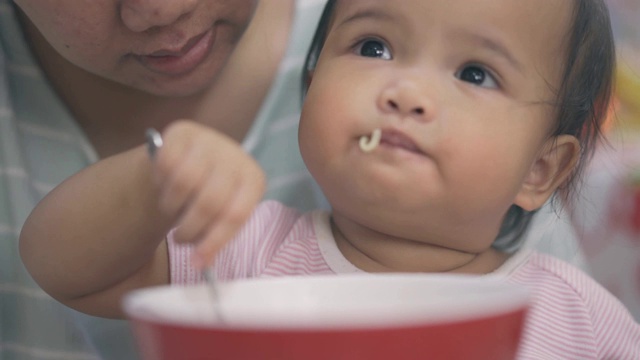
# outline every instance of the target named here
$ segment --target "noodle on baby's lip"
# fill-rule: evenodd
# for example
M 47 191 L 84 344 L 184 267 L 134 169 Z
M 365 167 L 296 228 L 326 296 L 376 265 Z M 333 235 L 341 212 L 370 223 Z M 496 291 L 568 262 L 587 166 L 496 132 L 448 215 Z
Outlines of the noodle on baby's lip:
M 370 138 L 369 139 L 366 135 L 361 137 L 360 138 L 359 145 L 362 151 L 365 152 L 370 152 L 372 151 L 379 145 L 381 137 L 381 130 L 379 129 L 375 129 L 372 133 Z

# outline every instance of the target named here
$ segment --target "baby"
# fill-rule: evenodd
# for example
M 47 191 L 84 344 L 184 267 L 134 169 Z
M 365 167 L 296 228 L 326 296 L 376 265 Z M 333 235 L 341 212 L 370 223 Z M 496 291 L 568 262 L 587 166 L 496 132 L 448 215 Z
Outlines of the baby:
M 508 282 L 527 286 L 534 295 L 519 354 L 519 358 L 632 359 L 640 358 L 640 327 L 620 302 L 585 274 L 558 259 L 528 250 L 506 255 L 491 246 L 499 236 L 521 237 L 532 214 L 556 193 L 568 199 L 595 144 L 610 97 L 614 50 L 607 9 L 601 0 L 553 1 L 474 0 L 426 1 L 351 0 L 329 1 L 308 58 L 307 91 L 299 127 L 300 150 L 307 166 L 331 204 L 332 212 L 318 211 L 303 214 L 270 200 L 257 205 L 265 186 L 261 169 L 231 140 L 191 121 L 178 121 L 164 131 L 164 143 L 153 164 L 142 147 L 105 160 L 65 181 L 34 210 L 23 230 L 20 245 L 24 262 L 42 287 L 66 305 L 98 316 L 123 316 L 118 304 L 123 293 L 138 287 L 170 283 L 190 284 L 202 281 L 200 269 L 211 265 L 221 280 L 274 276 L 363 272 L 446 272 L 501 275 Z M 226 151 L 209 152 L 212 143 Z

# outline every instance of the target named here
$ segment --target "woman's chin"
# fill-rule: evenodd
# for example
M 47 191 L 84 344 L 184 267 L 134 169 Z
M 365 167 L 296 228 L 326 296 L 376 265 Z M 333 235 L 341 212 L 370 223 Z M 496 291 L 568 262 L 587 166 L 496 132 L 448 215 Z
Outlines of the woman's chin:
M 172 98 L 187 97 L 201 94 L 209 90 L 215 81 L 215 78 L 202 76 L 186 76 L 182 78 L 162 79 L 146 79 L 142 81 L 133 82 L 129 81 L 122 81 L 121 84 L 141 92 L 160 97 Z
M 212 59 L 204 62 L 189 72 L 180 74 L 167 74 L 154 72 L 147 69 L 142 73 L 137 73 L 134 75 L 121 75 L 116 81 L 124 85 L 143 92 L 162 97 L 186 97 L 200 94 L 209 90 L 215 83 L 219 74 L 223 71 L 224 63 L 221 59 Z

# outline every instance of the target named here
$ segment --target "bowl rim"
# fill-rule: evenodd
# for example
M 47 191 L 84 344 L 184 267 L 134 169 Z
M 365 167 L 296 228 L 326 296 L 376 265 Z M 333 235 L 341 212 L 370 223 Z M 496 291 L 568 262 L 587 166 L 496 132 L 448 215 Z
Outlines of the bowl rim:
M 373 322 L 366 325 L 356 324 L 329 325 L 325 324 L 317 325 L 311 324 L 307 326 L 291 325 L 268 326 L 257 322 L 252 325 L 234 325 L 214 323 L 199 323 L 189 320 L 179 320 L 174 317 L 161 317 L 143 310 L 156 297 L 166 295 L 171 296 L 183 292 L 199 292 L 206 293 L 210 290 L 205 283 L 184 285 L 178 284 L 161 285 L 129 291 L 123 298 L 122 308 L 127 318 L 132 321 L 143 322 L 159 325 L 167 325 L 185 327 L 195 327 L 212 329 L 264 331 L 283 330 L 345 330 L 416 326 L 421 325 L 432 325 L 479 320 L 524 311 L 529 307 L 531 295 L 528 289 L 521 285 L 509 282 L 506 277 L 494 274 L 482 275 L 431 273 L 392 273 L 366 274 L 343 274 L 292 276 L 238 279 L 218 284 L 221 295 L 234 287 L 264 287 L 287 286 L 329 284 L 328 286 L 340 286 L 355 282 L 366 284 L 373 283 L 393 282 L 398 285 L 400 281 L 411 282 L 423 282 L 430 285 L 446 286 L 458 291 L 460 285 L 489 286 L 495 291 L 482 293 L 486 297 L 501 300 L 495 303 L 483 304 L 481 314 L 458 307 L 458 314 L 442 313 L 434 317 L 432 313 L 407 319 Z

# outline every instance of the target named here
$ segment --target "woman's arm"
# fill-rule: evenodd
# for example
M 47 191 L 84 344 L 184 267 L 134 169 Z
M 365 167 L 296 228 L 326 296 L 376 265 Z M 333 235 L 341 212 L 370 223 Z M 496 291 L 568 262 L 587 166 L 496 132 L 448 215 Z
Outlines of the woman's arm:
M 136 287 L 169 283 L 167 247 L 159 245 L 172 224 L 172 219 L 162 214 L 157 206 L 158 188 L 152 185 L 152 169 L 143 146 L 103 160 L 72 176 L 48 194 L 33 211 L 23 227 L 20 237 L 20 250 L 23 261 L 33 277 L 45 291 L 65 305 L 100 316 L 119 316 L 119 299 L 123 293 Z M 103 310 L 94 311 L 90 306 L 97 297 L 103 298 L 106 303 Z
M 66 180 L 41 201 L 26 221 L 20 237 L 20 250 L 23 261 L 34 278 L 43 289 L 65 305 L 90 314 L 107 317 L 121 317 L 120 300 L 123 294 L 135 288 L 168 283 L 170 279 L 168 257 L 165 236 L 173 226 L 180 225 L 175 237 L 180 241 L 197 244 L 196 252 L 202 265 L 208 263 L 223 244 L 227 242 L 244 223 L 263 194 L 264 177 L 258 165 L 234 142 L 214 131 L 192 122 L 182 121 L 170 126 L 164 133 L 164 147 L 158 152 L 156 165 L 152 165 L 143 146 L 98 162 Z

